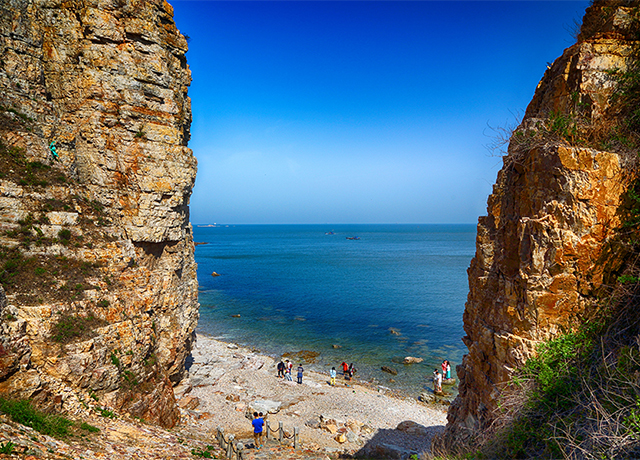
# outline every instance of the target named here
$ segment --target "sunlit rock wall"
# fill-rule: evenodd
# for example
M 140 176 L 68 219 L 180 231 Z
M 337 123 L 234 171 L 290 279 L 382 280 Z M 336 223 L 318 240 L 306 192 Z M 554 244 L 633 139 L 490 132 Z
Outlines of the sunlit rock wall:
M 39 183 L 24 179 L 12 165 L 0 171 L 0 244 L 5 252 L 14 247 L 40 264 L 40 282 L 32 283 L 33 269 L 17 273 L 26 282 L 16 284 L 15 277 L 4 283 L 7 301 L 0 302 L 0 392 L 39 400 L 44 404 L 64 408 L 66 399 L 90 396 L 102 405 L 171 427 L 179 420 L 171 384 L 180 380 L 198 317 L 196 269 L 188 205 L 196 173 L 196 160 L 187 145 L 191 118 L 190 102 L 187 93 L 191 75 L 185 59 L 187 43 L 174 24 L 172 7 L 164 0 L 1 0 L 0 11 L 0 140 L 9 151 L 49 166 L 48 180 Z M 52 339 L 63 321 L 88 330 L 70 338 Z M 58 160 L 49 147 L 53 141 Z
M 611 70 L 625 68 L 634 42 L 629 33 L 629 9 L 614 7 L 605 13 L 603 3 L 597 3 L 586 11 L 579 43 L 567 49 L 546 71 L 526 112 L 517 134 L 511 138 L 507 155 L 488 202 L 488 215 L 479 219 L 475 256 L 468 271 L 470 288 L 464 316 L 465 343 L 470 351 L 457 370 L 460 380 L 460 393 L 449 410 L 446 436 L 451 443 L 489 426 L 494 417 L 503 386 L 535 350 L 536 345 L 578 325 L 595 304 L 597 291 L 619 264 L 608 259 L 606 247 L 620 224 L 619 208 L 630 179 L 624 158 L 615 153 L 584 147 L 550 136 L 534 136 L 530 130 L 542 129 L 556 113 L 569 113 L 580 110 L 581 115 L 598 123 L 606 117 L 615 83 Z

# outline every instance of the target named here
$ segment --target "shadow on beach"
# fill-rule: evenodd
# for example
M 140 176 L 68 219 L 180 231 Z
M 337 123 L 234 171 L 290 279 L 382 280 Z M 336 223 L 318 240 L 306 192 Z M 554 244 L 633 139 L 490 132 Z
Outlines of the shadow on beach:
M 412 421 L 405 421 L 400 423 L 396 429 L 380 429 L 363 447 L 353 454 L 354 457 L 381 458 L 388 459 L 408 459 L 412 454 L 419 455 L 426 451 L 430 451 L 431 443 L 435 435 L 444 431 L 445 425 L 430 426 L 428 427 Z

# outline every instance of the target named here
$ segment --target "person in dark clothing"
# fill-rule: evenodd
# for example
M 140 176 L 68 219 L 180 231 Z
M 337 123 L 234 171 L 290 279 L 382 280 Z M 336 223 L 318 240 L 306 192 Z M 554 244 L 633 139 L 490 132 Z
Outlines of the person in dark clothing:
M 300 363 L 298 368 L 297 371 L 297 382 L 298 384 L 302 384 L 303 372 L 304 370 L 302 364 Z
M 285 374 L 285 364 L 281 361 L 280 361 L 277 366 L 277 368 L 278 372 L 277 377 L 282 378 L 284 378 Z

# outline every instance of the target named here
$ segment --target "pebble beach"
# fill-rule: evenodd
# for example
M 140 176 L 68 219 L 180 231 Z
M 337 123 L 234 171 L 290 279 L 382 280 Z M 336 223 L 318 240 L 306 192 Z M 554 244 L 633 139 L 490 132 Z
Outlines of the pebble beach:
M 329 384 L 328 368 L 327 374 L 305 371 L 302 384 L 295 383 L 295 374 L 298 363 L 294 363 L 294 382 L 277 377 L 276 360 L 259 352 L 199 334 L 192 352 L 193 361 L 188 364 L 189 374 L 176 388 L 176 397 L 182 409 L 183 418 L 207 431 L 214 432 L 219 426 L 237 439 L 246 441 L 247 447 L 253 447 L 251 422 L 247 416 L 255 410 L 266 413 L 269 426 L 275 428 L 281 423 L 288 435 L 297 427 L 301 444 L 306 448 L 325 452 L 406 457 L 428 451 L 433 436 L 443 430 L 446 423 L 446 406 L 428 405 L 412 398 L 402 397 L 385 388 L 347 380 L 339 372 L 335 387 Z
M 340 373 L 334 386 L 329 386 L 329 375 L 305 370 L 302 385 L 277 377 L 276 360 L 257 351 L 199 334 L 197 338 L 185 378 L 174 388 L 181 415 L 180 425 L 166 430 L 124 413 L 109 417 L 100 416 L 99 404 L 90 399 L 80 400 L 71 392 L 65 402 L 65 416 L 74 421 L 76 434 L 66 438 L 55 438 L 39 433 L 0 414 L 0 446 L 12 453 L 0 453 L 0 459 L 55 460 L 82 458 L 86 460 L 133 460 L 190 459 L 204 456 L 205 451 L 212 458 L 224 458 L 226 453 L 216 440 L 217 428 L 223 428 L 226 440 L 231 435 L 245 446 L 243 458 L 250 460 L 276 459 L 307 460 L 335 459 L 345 455 L 359 455 L 370 458 L 394 458 L 405 459 L 428 451 L 434 435 L 442 432 L 446 423 L 446 406 L 426 403 L 394 393 L 385 388 L 357 381 L 347 382 Z M 255 410 L 264 412 L 274 438 L 278 437 L 278 426 L 282 423 L 285 437 L 291 438 L 296 427 L 299 433 L 299 446 L 294 450 L 289 438 L 281 445 L 271 440 L 260 451 L 254 447 L 250 415 Z M 77 427 L 83 421 L 95 428 L 90 434 Z

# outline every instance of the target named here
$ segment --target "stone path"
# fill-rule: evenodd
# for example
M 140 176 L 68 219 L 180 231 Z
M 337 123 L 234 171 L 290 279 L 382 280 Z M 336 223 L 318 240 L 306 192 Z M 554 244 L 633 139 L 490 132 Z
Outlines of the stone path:
M 258 450 L 253 447 L 253 440 L 240 440 L 246 445 L 251 447 L 245 448 L 243 458 L 247 460 L 269 460 L 273 459 L 284 460 L 324 460 L 332 458 L 327 453 L 301 448 L 297 449 L 284 445 L 280 445 L 275 441 L 266 441 L 262 448 Z

